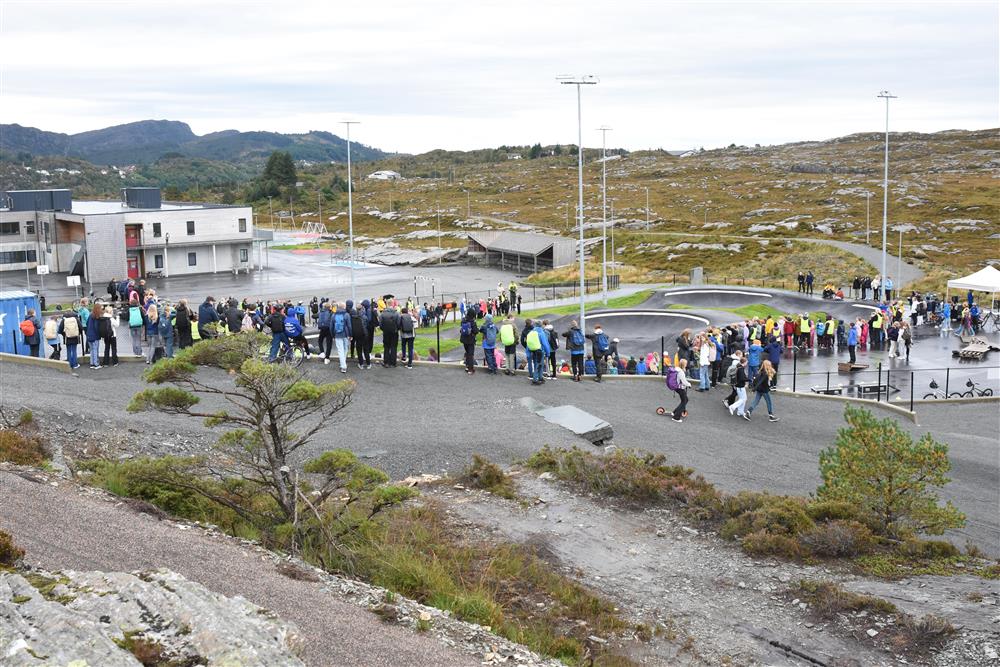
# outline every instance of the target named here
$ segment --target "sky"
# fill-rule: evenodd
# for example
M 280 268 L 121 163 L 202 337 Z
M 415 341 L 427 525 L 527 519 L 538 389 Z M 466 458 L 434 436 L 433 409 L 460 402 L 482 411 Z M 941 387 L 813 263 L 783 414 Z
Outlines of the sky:
M 185 121 L 197 135 L 226 129 L 295 132 L 326 130 L 343 136 L 342 120 L 356 120 L 351 139 L 386 150 L 415 153 L 439 148 L 463 150 L 503 145 L 578 143 L 576 87 L 558 84 L 558 75 L 595 75 L 600 83 L 582 88 L 583 145 L 600 146 L 599 126 L 609 126 L 608 147 L 678 149 L 825 139 L 858 132 L 885 131 L 885 102 L 876 97 L 883 88 L 900 97 L 890 104 L 890 130 L 927 131 L 1000 127 L 1000 2 L 979 2 L 712 2 L 549 0 L 462 1 L 410 0 L 241 2 L 170 0 L 99 1 L 0 0 L 0 121 L 71 133 L 150 118 Z

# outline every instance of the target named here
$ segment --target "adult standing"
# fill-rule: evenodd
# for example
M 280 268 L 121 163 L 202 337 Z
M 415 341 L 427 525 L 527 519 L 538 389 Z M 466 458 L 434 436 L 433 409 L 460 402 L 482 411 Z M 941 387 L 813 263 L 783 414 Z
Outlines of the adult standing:
M 397 364 L 397 349 L 399 334 L 399 328 L 400 316 L 398 311 L 396 310 L 394 301 L 390 301 L 379 315 L 379 325 L 382 330 L 383 336 L 383 367 L 395 367 Z
M 755 379 L 750 383 L 755 392 L 754 400 L 750 407 L 746 410 L 743 416 L 745 420 L 751 421 L 751 414 L 762 398 L 766 401 L 768 416 L 770 422 L 777 422 L 779 419 L 774 415 L 772 401 L 770 393 L 771 385 L 771 381 L 776 374 L 769 360 L 765 360 L 762 365 L 761 370 Z
M 336 347 L 341 373 L 347 373 L 347 357 L 349 340 L 353 337 L 353 321 L 347 305 L 344 303 L 338 303 L 336 312 L 333 313 L 331 318 L 330 329 Z M 323 362 L 327 363 L 328 359 Z M 354 302 L 350 302 L 352 306 Z
M 542 324 L 549 341 L 549 351 L 547 357 L 547 362 L 551 369 L 550 377 L 554 380 L 557 376 L 557 368 L 556 351 L 558 348 L 558 339 L 554 329 L 554 325 L 547 320 L 543 320 Z
M 192 337 L 192 331 L 191 312 L 186 299 L 180 299 L 176 308 L 175 323 L 177 330 L 177 343 L 179 348 L 182 349 L 189 347 L 193 344 Z
M 474 309 L 469 309 L 466 313 L 460 326 L 460 341 L 464 349 L 465 373 L 469 374 L 474 374 L 475 370 L 474 349 L 478 331 Z
M 813 296 L 813 292 L 814 280 L 815 280 L 813 272 L 809 270 L 805 277 L 807 295 Z
M 102 315 L 102 309 L 100 304 L 96 303 L 92 308 L 86 323 L 84 327 L 85 331 L 85 335 L 88 345 L 88 352 L 90 356 L 90 369 L 101 369 L 99 352 L 101 336 L 100 333 L 100 322 Z
M 116 278 L 112 278 L 109 282 L 106 288 L 109 298 L 109 302 L 114 303 L 118 298 L 118 282 Z
M 402 361 L 406 364 L 406 368 L 412 369 L 414 353 L 415 335 L 416 322 L 411 307 L 405 307 L 400 311 L 399 322 L 399 330 L 401 353 Z
M 573 319 L 569 330 L 562 335 L 567 339 L 566 347 L 570 350 L 572 379 L 577 382 L 580 382 L 584 373 L 584 363 L 585 345 L 586 339 L 581 330 L 577 321 Z
M 799 271 L 797 275 L 798 291 L 800 293 L 805 292 L 805 275 L 803 272 Z
M 712 357 L 714 350 L 714 346 L 707 335 L 703 333 L 696 337 L 700 344 L 698 349 L 699 359 L 699 378 L 700 382 L 698 392 L 707 392 L 710 388 L 710 373 Z
M 277 306 L 273 306 L 270 314 L 265 320 L 265 325 L 270 332 L 272 337 L 269 355 L 269 361 L 274 362 L 283 343 L 287 348 L 291 348 L 284 329 L 284 318 L 280 310 Z
M 173 358 L 174 354 L 174 345 L 175 337 L 173 320 L 174 316 L 174 309 L 168 304 L 164 304 L 159 314 L 158 329 L 158 334 L 163 347 L 166 358 Z
M 82 328 L 85 334 L 89 320 L 90 314 L 90 303 L 88 298 L 84 297 L 80 301 L 76 312 L 79 316 Z M 84 344 L 84 353 L 85 355 L 89 353 L 89 342 L 84 334 L 84 336 L 82 336 Z
M 215 299 L 211 296 L 207 296 L 205 300 L 199 307 L 198 311 L 197 326 L 199 337 L 203 339 L 209 339 L 214 338 L 218 335 L 213 326 L 211 330 L 208 327 L 219 322 L 221 318 L 215 307 Z
M 145 312 L 146 336 L 149 347 L 146 354 L 146 364 L 152 364 L 156 359 L 157 349 L 163 347 L 163 342 L 159 331 L 160 321 L 160 313 L 156 303 L 151 303 Z
M 535 321 L 531 330 L 526 337 L 526 341 L 527 347 L 532 356 L 532 366 L 531 370 L 532 378 L 532 385 L 538 385 L 544 383 L 543 374 L 545 363 L 545 359 L 548 355 L 550 350 L 547 333 L 545 331 L 540 321 Z
M 891 300 L 892 296 L 893 288 L 893 282 L 890 276 L 886 276 L 883 282 L 883 287 L 885 300 L 887 301 Z
M 592 354 L 595 365 L 595 376 L 594 381 L 599 383 L 606 368 L 607 357 L 610 347 L 610 342 L 609 338 L 599 323 L 595 325 L 593 333 L 585 336 L 592 341 Z
M 678 348 L 677 355 L 678 366 L 681 359 L 686 360 L 689 364 L 693 359 L 691 333 L 690 329 L 684 329 L 681 334 L 675 340 Z M 687 368 L 687 364 L 685 364 L 685 369 Z
M 318 341 L 319 354 L 324 360 L 325 365 L 329 364 L 332 351 L 332 324 L 334 303 L 329 301 L 324 303 L 318 312 L 317 321 L 319 334 Z
M 354 357 L 359 369 L 364 369 L 368 364 L 370 367 L 370 358 L 368 355 L 368 318 L 366 310 L 368 301 L 364 300 L 360 307 L 352 308 L 349 312 L 351 322 L 352 346 L 354 350 Z
M 36 315 L 35 309 L 30 308 L 25 312 L 25 317 L 19 325 L 25 344 L 29 349 L 30 357 L 38 357 L 41 344 L 41 324 Z

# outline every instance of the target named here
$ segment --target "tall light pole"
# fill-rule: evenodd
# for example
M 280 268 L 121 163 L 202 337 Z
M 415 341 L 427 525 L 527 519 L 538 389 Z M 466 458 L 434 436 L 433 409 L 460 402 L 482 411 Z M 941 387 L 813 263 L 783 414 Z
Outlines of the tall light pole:
M 901 271 L 901 264 L 903 228 L 901 225 L 898 229 L 899 233 L 898 258 L 897 259 L 897 275 L 896 282 L 894 285 L 894 290 L 898 295 L 902 288 Z
M 578 115 L 578 211 L 579 233 L 579 265 L 580 297 L 580 314 L 579 325 L 582 331 L 585 330 L 585 287 L 584 264 L 584 213 L 583 190 L 583 158 L 582 135 L 582 108 L 581 85 L 597 85 L 598 79 L 591 74 L 579 77 L 566 76 L 556 77 L 562 85 L 575 85 L 577 89 Z
M 350 270 L 351 290 L 352 300 L 356 302 L 355 273 L 355 269 L 353 235 L 352 174 L 350 139 L 350 128 L 352 124 L 359 124 L 359 121 L 340 121 L 346 126 L 348 182 L 348 202 L 349 224 L 349 254 Z
M 614 234 L 615 226 L 614 203 L 614 199 L 612 199 L 611 204 L 611 241 L 612 263 L 612 269 L 613 273 L 617 273 L 614 268 L 615 264 L 615 253 Z
M 883 211 L 882 246 L 881 269 L 881 279 L 884 283 L 886 272 L 887 242 L 887 216 L 888 192 L 889 120 L 889 100 L 897 97 L 889 93 L 889 91 L 882 90 L 877 97 L 885 99 L 886 107 L 885 154 L 884 152 L 884 179 L 883 188 L 884 192 Z
M 647 187 L 645 188 L 646 200 L 646 231 L 649 231 L 649 214 L 650 210 L 649 201 L 649 188 Z
M 607 200 L 606 177 L 606 133 L 613 128 L 602 126 L 596 129 L 602 133 L 602 252 L 603 256 L 602 263 L 602 280 L 603 302 L 606 306 L 608 299 L 607 268 Z

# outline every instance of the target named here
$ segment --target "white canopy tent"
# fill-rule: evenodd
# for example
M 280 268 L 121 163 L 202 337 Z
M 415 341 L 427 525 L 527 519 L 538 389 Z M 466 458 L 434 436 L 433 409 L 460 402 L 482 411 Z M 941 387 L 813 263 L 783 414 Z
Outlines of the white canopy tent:
M 968 276 L 948 281 L 947 285 L 949 293 L 951 289 L 966 291 L 968 290 L 988 292 L 994 295 L 1000 291 L 1000 271 L 991 265 L 987 265 L 986 267 Z M 991 297 L 991 306 L 994 300 Z

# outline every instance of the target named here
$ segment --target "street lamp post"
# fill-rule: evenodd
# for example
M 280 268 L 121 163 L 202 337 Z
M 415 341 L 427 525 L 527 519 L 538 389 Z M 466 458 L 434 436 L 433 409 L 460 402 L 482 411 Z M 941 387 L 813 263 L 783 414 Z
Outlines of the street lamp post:
M 881 280 L 885 281 L 886 271 L 887 245 L 887 216 L 888 192 L 889 120 L 889 100 L 897 97 L 889 93 L 889 91 L 882 90 L 877 97 L 885 99 L 886 107 L 886 120 L 885 141 L 884 164 L 883 203 L 882 249 L 881 266 Z
M 615 226 L 614 203 L 614 199 L 612 199 L 611 204 L 611 248 L 612 258 L 611 263 L 612 269 L 612 273 L 616 275 L 615 262 L 615 249 L 614 236 Z
M 608 299 L 607 266 L 607 200 L 606 177 L 606 132 L 613 128 L 602 126 L 598 129 L 602 134 L 602 256 L 602 280 L 603 302 L 606 306 Z
M 901 275 L 901 268 L 902 260 L 901 262 L 902 248 L 903 228 L 901 225 L 898 229 L 899 233 L 898 255 L 897 262 L 897 275 L 895 287 L 896 294 L 899 294 L 903 286 Z
M 350 134 L 350 128 L 352 124 L 358 124 L 360 121 L 340 121 L 346 126 L 348 182 L 348 202 L 349 224 L 349 252 L 350 274 L 352 300 L 356 301 L 354 248 L 353 231 L 352 177 Z
M 584 263 L 584 213 L 583 190 L 583 157 L 582 134 L 582 108 L 581 85 L 597 85 L 598 79 L 591 74 L 579 77 L 564 76 L 556 78 L 562 85 L 575 85 L 577 89 L 578 115 L 578 212 L 579 234 L 579 271 L 580 293 L 580 307 L 579 326 L 583 332 L 585 329 L 585 286 Z
M 168 231 L 165 235 L 164 265 L 164 277 L 169 277 L 169 245 L 170 235 Z

